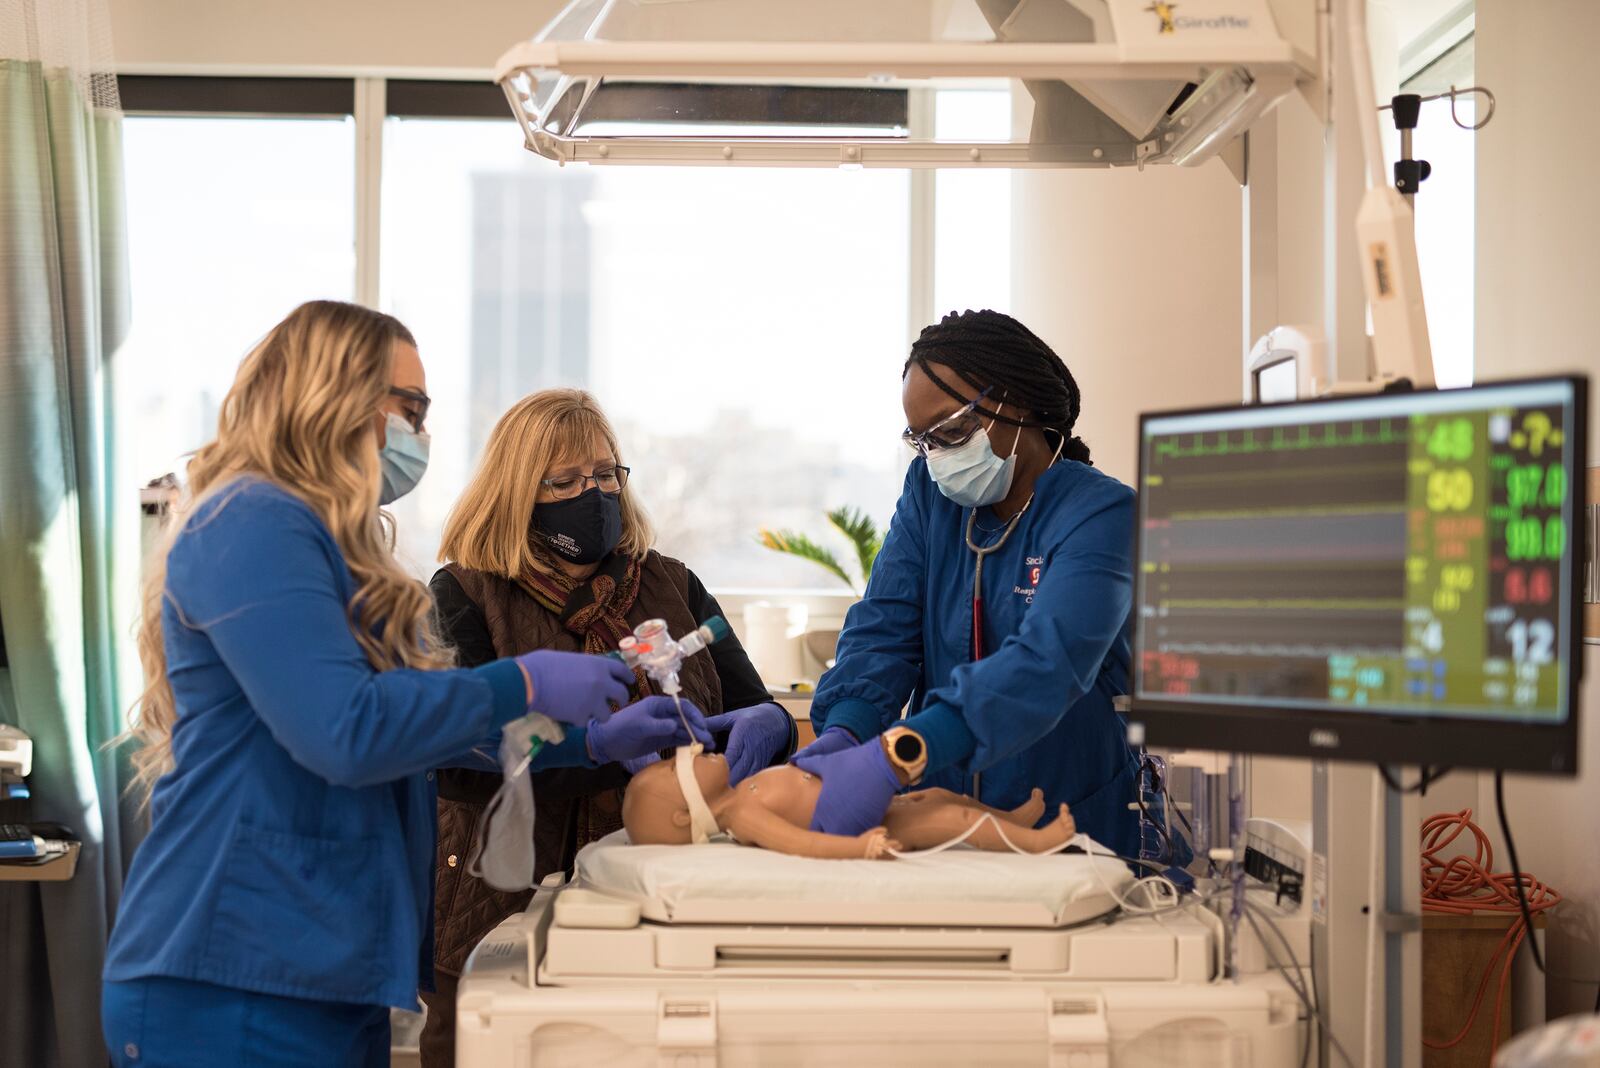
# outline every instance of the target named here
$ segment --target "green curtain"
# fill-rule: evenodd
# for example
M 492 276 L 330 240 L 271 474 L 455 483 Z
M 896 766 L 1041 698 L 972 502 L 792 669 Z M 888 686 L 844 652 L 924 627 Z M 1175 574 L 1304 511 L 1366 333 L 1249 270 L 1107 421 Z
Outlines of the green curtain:
M 0 671 L 0 716 L 30 733 L 36 746 L 30 801 L 0 803 L 0 821 L 53 820 L 70 825 L 84 840 L 77 874 L 64 883 L 0 883 L 0 1065 L 102 1067 L 107 1063 L 99 1026 L 99 976 L 131 841 L 119 800 L 127 775 L 125 754 L 104 749 L 122 723 L 115 669 L 115 637 L 129 628 L 112 608 L 110 407 L 112 358 L 127 329 L 128 303 L 120 117 L 115 110 L 96 106 L 89 76 L 25 59 L 0 59 L 0 618 L 10 659 L 10 671 Z

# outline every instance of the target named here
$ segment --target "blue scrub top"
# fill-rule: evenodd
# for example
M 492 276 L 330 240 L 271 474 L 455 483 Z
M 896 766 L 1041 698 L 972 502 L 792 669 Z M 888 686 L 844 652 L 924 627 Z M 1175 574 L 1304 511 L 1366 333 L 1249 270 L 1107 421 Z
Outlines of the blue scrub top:
M 836 724 L 865 739 L 892 725 L 909 702 L 907 725 L 917 728 L 929 742 L 931 770 L 921 785 L 971 794 L 981 772 L 979 798 L 993 807 L 1012 808 L 1025 802 L 1034 786 L 1043 790 L 1050 809 L 1067 802 L 1080 829 L 1123 855 L 1134 856 L 1140 847 L 1138 813 L 1127 808 L 1135 801 L 1138 762 L 1112 701 L 1129 687 L 1134 493 L 1129 487 L 1085 464 L 1060 460 L 1038 478 L 1033 501 L 1007 542 L 984 562 L 983 659 L 974 663 L 972 598 L 975 557 L 964 539 L 969 512 L 941 494 L 920 457 L 913 461 L 864 598 L 850 610 L 839 639 L 836 666 L 822 679 L 810 713 L 817 732 Z M 989 508 L 979 508 L 973 541 L 982 546 L 996 543 L 1005 525 Z
M 347 610 L 357 587 L 335 540 L 316 514 L 298 498 L 267 482 L 239 481 L 200 505 L 177 538 L 168 556 L 162 626 L 168 674 L 176 704 L 172 770 L 155 783 L 149 833 L 135 854 L 108 950 L 105 978 L 113 982 L 161 976 L 293 998 L 414 1008 L 419 982 L 430 987 L 435 795 L 430 770 L 466 753 L 526 710 L 525 680 L 514 662 L 502 660 L 472 671 L 374 670 L 352 633 Z

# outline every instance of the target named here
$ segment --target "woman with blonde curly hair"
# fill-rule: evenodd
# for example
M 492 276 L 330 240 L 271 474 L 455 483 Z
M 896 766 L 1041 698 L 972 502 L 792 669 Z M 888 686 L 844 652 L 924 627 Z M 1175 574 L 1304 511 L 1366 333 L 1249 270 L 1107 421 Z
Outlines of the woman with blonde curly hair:
M 413 336 L 393 317 L 341 302 L 313 302 L 296 309 L 245 358 L 222 408 L 217 435 L 189 464 L 190 494 L 148 582 L 139 642 L 147 683 L 130 736 L 144 743 L 134 758 L 149 801 L 150 831 L 134 858 L 107 956 L 102 1008 L 104 1034 L 116 1065 L 208 1066 L 256 1063 L 387 1065 L 389 1005 L 413 1008 L 421 968 L 428 963 L 434 794 L 431 772 L 504 735 L 510 748 L 529 735 L 533 710 L 572 725 L 560 743 L 542 747 L 536 767 L 590 764 L 595 752 L 632 757 L 689 739 L 669 701 L 625 707 L 631 672 L 604 658 L 543 651 L 458 671 L 435 633 L 429 593 L 395 563 L 391 527 L 379 508 L 412 488 L 426 467 L 428 396 Z

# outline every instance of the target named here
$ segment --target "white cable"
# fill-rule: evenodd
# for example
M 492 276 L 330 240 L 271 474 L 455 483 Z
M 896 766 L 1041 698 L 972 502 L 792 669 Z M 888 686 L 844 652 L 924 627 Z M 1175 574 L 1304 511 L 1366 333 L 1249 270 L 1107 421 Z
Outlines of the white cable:
M 976 832 L 986 821 L 994 824 L 1003 842 L 1015 853 L 1033 856 L 1042 856 L 1054 854 L 1062 851 L 1074 843 L 1079 836 L 1075 836 L 1059 846 L 1036 852 L 1022 849 L 1011 842 L 992 813 L 983 812 L 964 832 L 938 845 L 919 850 L 905 851 L 887 849 L 888 854 L 901 859 L 914 859 L 918 857 L 936 855 L 964 842 Z
M 1039 851 L 1025 850 L 1011 841 L 999 820 L 991 812 L 983 812 L 964 832 L 938 845 L 915 851 L 886 850 L 891 855 L 900 859 L 912 859 L 939 854 L 967 841 L 986 821 L 993 824 L 1002 841 L 1014 853 L 1027 856 L 1044 856 L 1057 854 L 1077 844 L 1090 857 L 1103 856 L 1121 860 L 1112 852 L 1097 852 L 1089 847 L 1095 843 L 1081 832 L 1058 846 Z M 1173 882 L 1165 876 L 1156 875 L 1135 879 L 1134 888 L 1144 888 L 1152 903 L 1139 905 L 1120 894 L 1105 878 L 1097 862 L 1091 860 L 1091 870 L 1103 888 L 1123 910 L 1143 915 L 1153 915 L 1181 907 L 1181 893 Z M 1154 891 L 1161 888 L 1160 898 L 1165 898 L 1165 903 L 1155 903 Z

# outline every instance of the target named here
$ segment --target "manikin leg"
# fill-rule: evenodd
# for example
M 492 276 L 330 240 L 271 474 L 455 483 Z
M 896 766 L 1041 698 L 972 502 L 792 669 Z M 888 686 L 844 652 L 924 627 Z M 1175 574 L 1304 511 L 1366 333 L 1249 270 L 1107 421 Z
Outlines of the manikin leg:
M 896 796 L 891 803 L 890 814 L 900 807 L 913 812 L 918 806 L 935 805 L 953 805 L 991 814 L 997 818 L 1008 823 L 1032 828 L 1044 814 L 1045 806 L 1042 790 L 1034 789 L 1029 800 L 1014 810 L 1002 810 L 989 807 L 973 798 L 940 788 L 932 788 Z
M 885 816 L 884 825 L 890 837 L 899 842 L 902 850 L 912 851 L 939 846 L 963 834 L 975 823 L 980 824 L 965 842 L 986 851 L 1010 852 L 1012 848 L 1031 853 L 1041 853 L 1065 845 L 1077 831 L 1066 805 L 1060 806 L 1058 817 L 1044 827 L 1037 829 L 1009 822 L 983 808 L 932 798 L 922 802 L 891 806 Z

